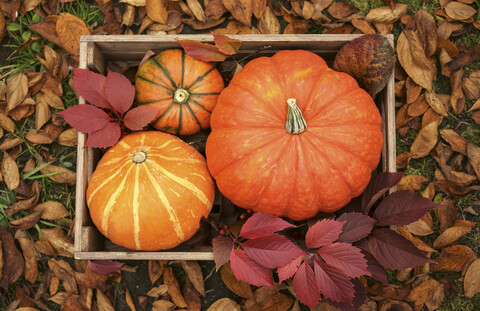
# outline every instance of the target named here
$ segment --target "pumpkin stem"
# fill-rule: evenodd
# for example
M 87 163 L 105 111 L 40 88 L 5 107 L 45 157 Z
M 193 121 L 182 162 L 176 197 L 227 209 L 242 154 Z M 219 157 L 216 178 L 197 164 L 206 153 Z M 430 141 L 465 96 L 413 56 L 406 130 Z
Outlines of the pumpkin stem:
M 134 153 L 132 157 L 132 161 L 136 164 L 140 164 L 144 162 L 147 158 L 147 153 L 143 151 L 138 151 Z
M 292 134 L 299 134 L 307 129 L 307 125 L 301 111 L 296 103 L 296 99 L 292 98 L 288 98 L 287 103 L 288 107 L 287 118 L 285 126 L 287 133 Z
M 188 99 L 190 94 L 189 95 L 188 91 L 182 88 L 177 88 L 179 89 L 175 90 L 174 97 L 174 101 L 179 104 L 181 104 L 185 103 Z

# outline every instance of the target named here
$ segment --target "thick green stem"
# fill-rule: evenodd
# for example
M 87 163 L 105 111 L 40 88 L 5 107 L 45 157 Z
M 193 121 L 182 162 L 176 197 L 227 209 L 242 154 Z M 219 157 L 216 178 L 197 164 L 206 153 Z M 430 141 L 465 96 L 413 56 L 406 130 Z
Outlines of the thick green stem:
M 301 111 L 296 103 L 296 99 L 292 98 L 287 99 L 288 110 L 287 114 L 287 118 L 285 126 L 287 133 L 292 134 L 299 134 L 307 129 L 307 125 Z

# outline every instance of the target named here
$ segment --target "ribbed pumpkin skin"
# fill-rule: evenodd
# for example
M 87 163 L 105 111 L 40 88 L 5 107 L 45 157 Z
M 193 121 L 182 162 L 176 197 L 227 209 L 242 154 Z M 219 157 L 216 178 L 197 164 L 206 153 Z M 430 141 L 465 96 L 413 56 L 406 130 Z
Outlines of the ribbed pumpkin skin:
M 311 218 L 319 212 L 333 212 L 346 205 L 352 198 L 361 194 L 369 182 L 372 172 L 378 165 L 383 145 L 382 122 L 381 116 L 371 97 L 349 75 L 331 70 L 322 58 L 310 52 L 299 50 L 279 52 L 273 56 L 254 59 L 235 75 L 230 84 L 221 94 L 211 118 L 212 132 L 207 139 L 206 152 L 208 167 L 220 191 L 238 206 L 298 220 Z M 288 98 L 295 98 L 307 125 L 306 131 L 296 135 L 285 132 Z
M 220 93 L 225 86 L 222 77 L 212 64 L 194 59 L 186 54 L 183 49 L 169 49 L 161 52 L 144 63 L 138 70 L 135 84 L 137 105 L 148 105 L 161 108 L 152 124 L 156 129 L 178 135 L 190 135 L 209 128 L 211 112 L 216 104 Z M 184 102 L 175 101 L 176 90 L 185 90 L 187 95 Z
M 118 245 L 134 250 L 154 251 L 172 248 L 192 237 L 199 228 L 201 216 L 207 217 L 212 207 L 214 196 L 214 183 L 208 171 L 205 160 L 197 150 L 173 135 L 155 131 L 147 131 L 127 135 L 114 146 L 108 150 L 99 162 L 89 182 L 86 194 L 87 203 L 92 220 L 101 233 Z M 138 150 L 147 153 L 146 161 L 136 165 L 132 160 L 133 156 Z

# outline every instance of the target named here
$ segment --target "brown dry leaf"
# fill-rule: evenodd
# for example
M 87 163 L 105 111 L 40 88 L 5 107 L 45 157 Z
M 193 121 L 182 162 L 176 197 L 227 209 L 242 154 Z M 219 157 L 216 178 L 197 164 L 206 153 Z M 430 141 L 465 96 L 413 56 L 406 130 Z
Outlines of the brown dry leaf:
M 55 94 L 50 90 L 46 88 L 44 88 L 41 93 L 37 94 L 37 103 L 40 101 L 47 103 L 50 107 L 61 110 L 64 110 L 65 108 L 62 100 L 59 96 Z
M 172 310 L 175 306 L 173 302 L 166 300 L 158 300 L 154 302 L 152 307 L 152 311 L 168 311 Z
M 76 181 L 76 173 L 72 171 L 62 167 L 56 166 L 51 164 L 41 169 L 41 173 L 48 175 L 48 178 L 56 182 L 60 183 L 64 183 L 68 184 L 72 186 L 75 185 Z M 40 163 L 38 164 L 42 165 L 45 163 Z
M 405 84 L 407 96 L 407 103 L 409 104 L 415 101 L 419 97 L 422 90 L 422 87 L 420 86 L 416 83 L 409 77 L 407 77 Z
M 26 75 L 22 73 L 18 73 L 13 76 L 8 80 L 7 85 L 7 93 L 6 97 L 7 101 L 7 112 L 13 109 L 23 102 L 28 92 L 28 80 Z
M 9 190 L 13 190 L 17 188 L 19 186 L 20 182 L 20 176 L 18 167 L 15 160 L 10 156 L 10 154 L 5 151 L 4 152 L 3 159 L 1 164 L 0 171 L 0 172 L 3 177 L 3 181 L 6 185 Z
M 352 21 L 351 20 L 353 26 L 365 34 L 372 34 L 376 33 L 375 29 L 371 26 L 371 24 L 363 19 L 355 18 L 353 18 Z
M 202 304 L 201 301 L 199 293 L 197 291 L 190 281 L 187 279 L 185 282 L 183 290 L 183 295 L 187 303 L 187 307 L 189 311 L 201 311 Z
M 197 291 L 203 296 L 205 296 L 205 287 L 204 283 L 203 274 L 200 266 L 197 261 L 181 261 L 182 268 L 183 268 L 186 273 L 188 278 Z
M 407 226 L 398 226 L 397 229 L 397 233 L 398 233 L 408 240 L 412 242 L 417 248 L 426 253 L 430 253 L 437 252 L 437 251 L 417 237 L 412 235 L 412 234 L 407 228 Z
M 461 186 L 466 187 L 473 183 L 477 181 L 477 176 L 458 171 L 451 171 L 450 174 L 450 180 L 455 183 Z
M 6 209 L 4 210 L 6 215 L 9 217 L 11 217 L 18 212 L 22 210 L 26 210 L 29 209 L 34 206 L 37 202 L 39 197 L 40 187 L 38 181 L 35 181 L 32 186 L 32 190 L 27 199 L 19 201 L 10 206 Z
M 57 278 L 59 277 L 53 276 L 50 278 L 49 291 L 50 295 L 55 295 L 53 294 L 57 293 L 60 283 L 60 279 Z
M 460 196 L 464 196 L 469 194 L 479 189 L 480 189 L 480 186 L 471 186 L 467 188 L 457 184 L 452 181 L 448 180 L 438 180 L 434 182 L 435 186 L 439 188 L 442 191 L 447 193 L 451 195 Z
M 229 298 L 221 298 L 213 303 L 207 310 L 208 311 L 241 311 L 240 307 L 236 302 Z
M 429 311 L 432 311 L 438 309 L 443 303 L 443 301 L 445 297 L 445 292 L 443 284 L 439 283 L 430 299 L 425 303 L 425 305 Z
M 233 18 L 247 26 L 251 26 L 251 19 L 253 11 L 252 0 L 223 0 L 223 4 L 228 11 L 232 14 Z
M 50 144 L 54 141 L 53 140 L 44 130 L 41 131 L 31 130 L 30 129 L 25 136 L 26 139 L 31 142 L 35 144 Z
M 126 26 L 129 27 L 133 25 L 135 21 L 136 7 L 130 4 L 127 4 L 124 12 L 122 18 L 122 22 L 121 24 Z
M 398 59 L 403 68 L 413 81 L 427 90 L 432 90 L 433 81 L 436 77 L 436 66 L 426 55 L 423 47 L 423 43 L 420 37 L 416 32 L 409 30 L 404 30 L 399 36 L 397 43 L 397 53 Z
M 144 0 L 121 0 L 119 1 L 125 3 L 138 7 L 142 7 L 146 6 L 146 1 Z
M 417 98 L 417 99 L 407 106 L 407 114 L 412 117 L 416 117 L 420 116 L 426 112 L 429 108 L 429 105 L 426 100 L 424 93 Z
M 0 247 L 2 250 L 2 256 L 0 259 L 3 265 L 2 274 L 0 280 L 0 287 L 6 291 L 10 285 L 14 283 L 23 273 L 25 263 L 21 253 L 17 248 L 14 240 L 11 233 L 6 229 L 0 226 Z
M 471 79 L 467 77 L 466 77 L 462 79 L 462 89 L 466 95 L 470 100 L 475 100 L 479 99 L 480 95 L 479 90 L 479 86 Z M 473 110 L 470 107 L 469 111 Z
M 60 13 L 56 25 L 56 31 L 59 39 L 62 43 L 63 47 L 71 54 L 76 55 L 79 53 L 80 43 L 80 36 L 85 35 L 91 35 L 90 31 L 83 20 L 69 13 Z
M 294 298 L 288 295 L 283 294 L 279 292 L 277 288 L 271 287 L 260 287 L 254 292 L 255 305 L 252 306 L 252 310 L 273 311 L 288 311 L 294 302 Z M 247 310 L 251 310 L 248 307 Z
M 439 282 L 432 278 L 424 281 L 420 283 L 420 284 L 413 288 L 406 300 L 413 301 L 415 306 L 415 310 L 421 310 L 424 304 L 429 301 L 436 291 L 437 287 L 440 286 Z
M 167 293 L 168 287 L 167 285 L 163 284 L 157 287 L 154 287 L 150 290 L 148 291 L 147 295 L 154 298 L 158 298 L 158 297 L 163 295 Z
M 433 228 L 433 221 L 431 215 L 427 212 L 423 217 L 416 221 L 410 224 L 405 226 L 411 233 L 416 235 L 419 236 L 425 236 L 434 233 Z
M 396 4 L 395 9 L 393 10 L 387 6 L 373 9 L 369 11 L 365 18 L 366 21 L 380 23 L 393 23 L 399 20 L 401 16 L 405 14 L 409 5 L 403 4 Z
M 186 0 L 188 6 L 195 17 L 199 20 L 203 22 L 207 21 L 206 20 L 205 13 L 203 9 L 201 4 L 197 1 L 199 0 Z
M 358 12 L 358 8 L 357 8 L 352 5 L 348 3 L 339 2 L 335 2 L 327 10 L 330 15 L 335 18 L 340 20 L 345 18 L 353 14 L 354 13 Z
M 440 207 L 436 209 L 437 219 L 438 217 L 439 223 L 440 231 L 443 232 L 448 228 L 454 225 L 455 222 L 458 216 L 457 208 L 452 200 L 445 200 L 440 203 Z
M 449 143 L 453 150 L 460 153 L 464 155 L 467 155 L 467 140 L 461 136 L 455 131 L 451 129 L 441 129 L 440 132 L 441 137 L 448 143 Z
M 475 259 L 470 265 L 467 270 L 464 279 L 464 283 L 465 297 L 467 298 L 471 298 L 475 295 L 480 292 L 480 259 Z
M 47 18 L 45 21 L 28 25 L 28 28 L 38 33 L 44 38 L 48 41 L 58 46 L 63 47 L 62 43 L 59 38 L 56 32 L 56 20 L 52 18 Z
M 14 133 L 15 129 L 15 125 L 14 121 L 7 116 L 7 115 L 2 112 L 0 112 L 0 127 L 11 133 Z
M 474 222 L 463 220 L 457 220 L 453 227 L 448 228 L 439 235 L 433 243 L 433 247 L 439 249 L 444 247 L 454 242 L 461 237 L 467 234 L 471 231 L 472 227 L 477 224 Z
M 462 271 L 463 267 L 471 261 L 477 258 L 475 252 L 470 248 L 466 246 L 462 245 L 455 245 L 443 249 L 439 257 L 433 259 L 439 263 L 432 266 L 433 271 L 455 271 L 459 272 Z
M 397 190 L 401 191 L 402 190 L 416 190 L 416 191 L 420 190 L 424 183 L 428 181 L 429 180 L 425 177 L 420 175 L 407 175 L 403 176 L 399 183 L 397 185 Z
M 67 300 L 72 294 L 70 293 L 64 292 L 60 292 L 53 295 L 48 300 L 60 305 L 63 306 Z
M 466 4 L 456 1 L 452 1 L 447 4 L 444 8 L 447 15 L 449 17 L 455 20 L 466 20 L 474 16 L 477 12 L 474 8 Z
M 74 246 L 72 241 L 65 235 L 64 231 L 60 228 L 52 228 L 48 229 L 43 227 L 41 230 L 41 235 L 38 241 L 35 242 L 35 246 L 37 250 L 41 253 L 52 256 L 56 256 L 73 257 L 74 251 Z
M 57 220 L 69 216 L 70 214 L 62 203 L 54 201 L 47 201 L 37 205 L 33 210 L 34 211 L 40 211 L 42 212 L 41 217 L 42 219 L 53 220 Z
M 221 277 L 226 286 L 234 293 L 239 296 L 248 299 L 252 299 L 254 295 L 251 286 L 247 283 L 243 281 L 238 280 L 233 273 L 231 269 L 229 263 L 222 266 L 220 271 Z
M 51 116 L 51 112 L 49 107 L 45 100 L 39 100 L 36 105 L 35 122 L 35 127 L 38 132 L 46 122 L 47 123 Z
M 164 268 L 167 262 L 168 261 L 160 260 L 149 260 L 148 263 L 149 277 L 152 284 L 155 284 L 157 280 L 161 277 L 164 271 Z
M 0 150 L 3 151 L 10 149 L 19 145 L 25 141 L 21 138 L 17 137 L 18 138 L 8 139 L 4 139 L 4 140 L 0 145 Z
M 480 180 L 480 148 L 469 142 L 467 142 L 467 147 L 466 149 L 469 162 L 473 168 L 478 179 Z
M 428 11 L 423 9 L 418 11 L 415 16 L 416 25 L 420 35 L 425 43 L 425 53 L 427 57 L 432 56 L 435 52 L 437 48 L 437 26 L 434 18 Z
M 24 231 L 18 229 L 15 233 L 15 239 L 18 240 L 22 250 L 23 256 L 25 260 L 25 267 L 24 276 L 27 281 L 33 284 L 37 281 L 38 269 L 37 260 L 41 258 L 34 248 L 34 242 L 29 238 L 27 236 Z
M 456 57 L 460 54 L 457 47 L 454 43 L 449 40 L 438 37 L 437 40 L 437 51 L 440 51 L 445 50 L 446 53 L 447 51 L 448 57 L 449 58 L 445 57 L 443 62 L 442 63 L 441 61 L 442 65 L 445 64 L 450 61 L 452 57 Z
M 442 122 L 444 117 L 437 113 L 432 109 L 428 109 L 424 114 L 422 118 L 422 122 L 421 127 L 423 128 L 427 125 L 431 123 L 435 122 L 439 124 Z
M 308 1 L 304 1 L 303 3 L 303 7 L 301 13 L 301 17 L 302 15 L 305 20 L 311 19 L 315 12 L 315 8 L 313 4 L 312 3 Z
M 434 200 L 435 192 L 435 188 L 433 183 L 429 183 L 425 189 L 423 190 L 422 195 L 424 197 L 429 199 L 433 201 Z
M 422 128 L 412 144 L 410 150 L 412 154 L 412 158 L 421 158 L 427 156 L 437 143 L 438 139 L 438 122 L 432 122 Z
M 16 220 L 10 221 L 8 224 L 9 227 L 19 230 L 26 230 L 36 225 L 40 219 L 42 212 L 43 211 L 37 211 Z
M 227 10 L 223 4 L 222 0 L 210 0 L 206 5 L 205 10 L 205 14 L 207 18 L 214 20 L 218 20 L 223 14 L 227 12 Z M 260 3 L 264 1 L 255 1 L 254 8 L 254 15 L 255 13 L 255 8 L 257 7 L 257 3 Z
M 465 105 L 465 99 L 461 86 L 458 86 L 452 93 L 452 95 L 450 99 L 450 103 L 454 112 L 457 115 L 464 111 Z
M 225 17 L 224 17 L 217 20 L 208 20 L 204 23 L 199 21 L 195 19 L 182 19 L 182 22 L 188 25 L 194 29 L 197 30 L 201 30 L 208 29 L 214 27 L 215 27 L 223 23 L 225 19 Z
M 127 287 L 126 291 L 126 295 L 125 299 L 127 304 L 131 311 L 136 311 L 136 309 L 132 298 L 130 293 Z
M 97 289 L 96 292 L 97 302 L 98 310 L 101 311 L 115 311 L 115 310 L 111 302 L 110 301 L 101 290 Z
M 266 8 L 263 15 L 260 19 L 257 26 L 261 33 L 266 34 L 280 34 L 281 30 L 281 26 L 279 21 L 273 12 L 270 8 L 271 7 L 266 7 Z
M 164 283 L 168 286 L 168 290 L 167 291 L 175 305 L 180 308 L 186 308 L 187 304 L 181 292 L 179 284 L 177 280 L 174 275 L 173 270 L 170 266 L 165 266 L 163 275 L 164 281 Z
M 439 98 L 438 98 L 436 93 L 432 90 L 433 91 L 427 91 L 425 94 L 425 98 L 427 102 L 434 111 L 439 114 L 446 117 L 448 116 L 447 110 L 445 106 Z
M 60 145 L 69 146 L 76 146 L 77 144 L 78 131 L 74 128 L 70 128 L 62 132 L 59 136 L 57 140 L 57 141 Z
M 62 260 L 57 260 L 51 257 L 48 261 L 48 265 L 51 270 L 55 275 L 58 279 L 59 278 L 62 282 L 63 287 L 67 293 L 74 294 L 78 294 L 78 290 L 77 283 L 75 277 L 75 273 L 70 265 L 66 261 Z

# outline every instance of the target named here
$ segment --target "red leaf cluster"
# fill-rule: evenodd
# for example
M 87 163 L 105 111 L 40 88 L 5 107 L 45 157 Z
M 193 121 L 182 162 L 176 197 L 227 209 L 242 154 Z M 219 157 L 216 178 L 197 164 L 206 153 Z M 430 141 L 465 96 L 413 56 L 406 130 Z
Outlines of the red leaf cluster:
M 237 237 L 220 235 L 213 240 L 214 258 L 218 268 L 229 260 L 234 274 L 238 279 L 256 286 L 274 286 L 277 278 L 279 283 L 291 278 L 298 300 L 313 309 L 321 299 L 325 298 L 334 306 L 349 310 L 357 308 L 365 302 L 366 290 L 358 278 L 364 275 L 368 275 L 388 285 L 385 268 L 402 269 L 435 262 L 426 256 L 411 242 L 389 228 L 390 225 L 406 225 L 419 219 L 427 212 L 439 206 L 415 192 L 406 190 L 388 194 L 388 190 L 395 186 L 402 177 L 403 173 L 384 173 L 374 177 L 362 196 L 347 207 L 337 219 L 321 219 L 310 226 L 305 235 L 305 248 L 289 238 L 284 230 L 297 227 L 278 217 L 264 213 L 255 213 L 246 221 Z
M 130 110 L 134 100 L 135 94 L 135 89 L 125 76 L 111 71 L 108 72 L 107 77 L 90 71 L 85 69 L 73 68 L 74 74 L 74 83 L 78 94 L 91 104 L 76 105 L 65 110 L 59 114 L 74 128 L 83 133 L 90 134 L 85 145 L 87 147 L 106 148 L 112 146 L 120 139 L 122 132 L 122 126 L 134 131 L 141 130 L 151 122 L 158 112 L 156 108 L 145 106 L 140 106 Z

